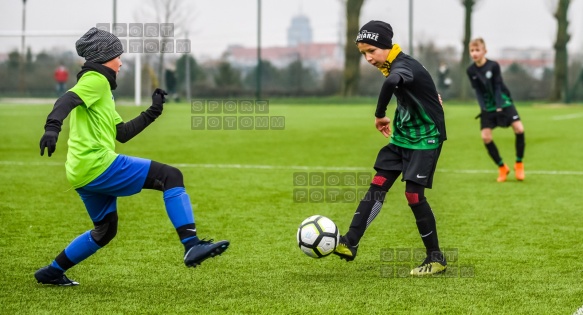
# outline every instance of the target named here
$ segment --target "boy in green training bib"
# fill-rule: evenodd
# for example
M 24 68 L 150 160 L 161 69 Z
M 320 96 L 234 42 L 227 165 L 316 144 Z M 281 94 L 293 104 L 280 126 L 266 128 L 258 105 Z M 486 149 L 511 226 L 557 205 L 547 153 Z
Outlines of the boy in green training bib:
M 65 164 L 67 179 L 82 199 L 95 228 L 77 236 L 49 265 L 36 271 L 35 278 L 39 283 L 64 286 L 79 285 L 66 276 L 65 272 L 87 258 L 106 245 L 116 236 L 118 224 L 117 198 L 137 194 L 144 188 L 162 191 L 167 213 L 185 249 L 184 262 L 187 267 L 195 267 L 208 258 L 222 254 L 229 245 L 228 241 L 213 242 L 199 239 L 196 232 L 194 217 L 189 197 L 185 190 L 182 173 L 177 168 L 150 160 L 117 154 L 115 150 L 115 140 L 125 143 L 137 135 L 162 114 L 166 92 L 157 88 L 152 95 L 152 106 L 132 120 L 125 123 L 116 111 L 112 90 L 117 89 L 116 77 L 122 65 L 121 56 L 123 49 L 120 40 L 111 33 L 93 27 L 76 42 L 77 53 L 87 60 L 77 76 L 78 83 L 57 100 L 46 121 L 45 132 L 40 141 L 41 156 L 47 148 L 49 158 L 55 150 L 59 134 L 64 119 L 69 116 L 70 120 L 67 159 Z

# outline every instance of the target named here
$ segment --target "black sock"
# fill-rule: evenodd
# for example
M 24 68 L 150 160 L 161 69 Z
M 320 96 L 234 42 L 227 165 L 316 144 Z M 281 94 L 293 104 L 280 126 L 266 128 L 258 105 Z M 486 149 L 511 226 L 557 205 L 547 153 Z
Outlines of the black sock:
M 374 185 L 371 185 L 365 196 L 361 201 L 355 212 L 349 230 L 345 235 L 350 245 L 358 245 L 366 229 L 378 214 L 382 207 L 386 193 L 389 191 L 382 187 Z
M 525 147 L 525 137 L 524 133 L 520 133 L 522 134 L 516 134 L 515 146 L 516 150 L 516 161 L 521 163 L 524 155 Z
M 180 239 L 183 244 L 185 248 L 185 250 L 187 250 L 194 245 L 198 244 L 199 240 L 196 233 L 195 223 L 191 223 L 193 224 L 188 224 L 181 226 L 178 228 L 176 230 Z
M 491 142 L 485 145 L 490 156 L 493 160 L 498 166 L 502 166 L 503 164 L 502 158 L 500 157 L 499 152 L 494 142 L 494 141 Z
M 413 204 L 408 204 L 411 208 L 416 219 L 416 223 L 423 242 L 425 246 L 428 256 L 435 252 L 440 252 L 436 227 L 436 223 L 434 215 L 430 206 L 424 197 L 419 203 Z

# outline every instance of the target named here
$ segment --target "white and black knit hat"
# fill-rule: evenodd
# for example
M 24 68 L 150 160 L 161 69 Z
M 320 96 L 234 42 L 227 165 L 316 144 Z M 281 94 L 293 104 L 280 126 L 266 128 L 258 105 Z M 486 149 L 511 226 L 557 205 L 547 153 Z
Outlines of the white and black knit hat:
M 116 36 L 109 32 L 93 27 L 76 42 L 76 48 L 78 55 L 86 59 L 86 61 L 98 63 L 104 63 L 117 57 L 123 53 L 123 47 L 121 41 Z

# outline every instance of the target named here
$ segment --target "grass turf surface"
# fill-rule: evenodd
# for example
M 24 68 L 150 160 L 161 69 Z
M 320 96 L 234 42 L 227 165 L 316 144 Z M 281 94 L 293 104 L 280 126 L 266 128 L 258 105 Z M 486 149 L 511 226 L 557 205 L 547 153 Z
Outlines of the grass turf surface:
M 0 257 L 1 313 L 44 314 L 69 313 L 98 314 L 159 313 L 232 314 L 250 313 L 423 314 L 571 314 L 583 304 L 583 283 L 581 201 L 583 142 L 579 139 L 583 114 L 582 106 L 561 107 L 528 105 L 518 107 L 526 129 L 526 181 L 517 183 L 512 172 L 507 183 L 496 183 L 497 171 L 480 140 L 478 120 L 473 120 L 478 106 L 446 105 L 448 136 L 439 163 L 433 188 L 425 193 L 436 215 L 441 246 L 457 253 L 458 261 L 450 261 L 450 270 L 443 277 L 420 279 L 400 276 L 400 272 L 419 263 L 415 258 L 392 257 L 390 253 L 413 253 L 422 246 L 412 214 L 404 197 L 404 183 L 395 183 L 381 212 L 363 238 L 356 261 L 348 264 L 334 256 L 318 260 L 305 257 L 296 246 L 295 235 L 298 224 L 309 215 L 320 214 L 333 219 L 344 233 L 348 227 L 357 203 L 294 203 L 294 173 L 301 172 L 346 172 L 354 170 L 369 172 L 379 149 L 388 142 L 373 128 L 373 106 L 332 105 L 322 101 L 315 105 L 280 101 L 270 106 L 270 116 L 285 116 L 285 130 L 221 131 L 190 130 L 191 111 L 188 105 L 167 105 L 162 117 L 132 141 L 118 145 L 118 152 L 176 165 L 182 170 L 195 212 L 199 236 L 231 240 L 231 247 L 224 255 L 206 262 L 194 270 L 183 267 L 181 246 L 166 214 L 160 192 L 148 191 L 118 200 L 120 222 L 118 236 L 104 249 L 66 273 L 82 285 L 73 288 L 47 287 L 34 283 L 33 271 L 50 262 L 74 237 L 93 227 L 75 190 L 70 190 L 64 174 L 67 128 L 61 133 L 56 153 L 50 158 L 38 156 L 38 143 L 51 105 L 0 105 Z M 512 167 L 514 156 L 514 137 L 511 130 L 496 129 L 493 136 L 505 161 Z M 117 110 L 127 121 L 145 108 L 122 106 Z

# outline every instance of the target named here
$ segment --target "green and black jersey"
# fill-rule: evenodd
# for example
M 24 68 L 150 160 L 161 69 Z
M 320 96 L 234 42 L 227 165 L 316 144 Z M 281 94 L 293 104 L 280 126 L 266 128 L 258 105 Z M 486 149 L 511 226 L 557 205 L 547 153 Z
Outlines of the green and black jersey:
M 444 112 L 439 100 L 437 90 L 430 74 L 417 60 L 401 52 L 397 56 L 390 65 L 390 73 L 384 83 L 377 106 L 376 117 L 384 117 L 385 111 L 393 93 L 397 99 L 397 104 L 393 121 L 393 128 L 390 143 L 403 148 L 422 150 L 436 149 L 447 139 L 446 134 Z
M 497 108 L 507 107 L 513 105 L 509 89 L 506 86 L 503 81 L 499 64 L 496 62 L 488 59 L 485 64 L 479 67 L 474 63 L 467 68 L 467 74 L 474 90 L 480 106 L 483 111 L 492 112 L 496 111 Z

